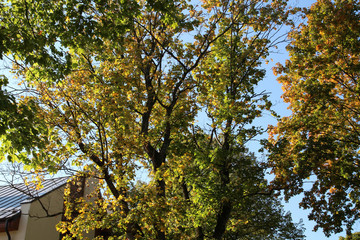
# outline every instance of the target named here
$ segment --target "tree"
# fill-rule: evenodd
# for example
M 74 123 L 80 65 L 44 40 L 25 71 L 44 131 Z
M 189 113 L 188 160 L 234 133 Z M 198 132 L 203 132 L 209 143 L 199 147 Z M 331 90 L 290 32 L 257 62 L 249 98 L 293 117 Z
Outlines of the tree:
M 315 228 L 321 227 L 328 236 L 333 232 L 341 232 L 343 224 L 346 224 L 348 232 L 359 217 L 359 185 L 360 181 L 359 168 L 360 124 L 359 120 L 359 56 L 360 50 L 358 42 L 360 31 L 359 1 L 336 1 L 322 0 L 312 5 L 310 9 L 305 11 L 308 24 L 303 24 L 295 31 L 290 34 L 292 41 L 288 48 L 291 57 L 284 66 L 279 65 L 274 71 L 284 74 L 277 79 L 283 84 L 284 96 L 284 101 L 289 103 L 289 107 L 292 112 L 291 116 L 282 118 L 276 127 L 271 127 L 269 142 L 267 146 L 270 152 L 269 160 L 276 176 L 275 185 L 288 187 L 285 191 L 287 198 L 300 193 L 304 191 L 304 197 L 300 206 L 313 210 L 308 218 L 315 220 L 317 224 Z M 311 189 L 304 188 L 304 181 L 315 175 Z
M 359 232 L 355 232 L 357 233 L 354 233 L 350 236 L 346 236 L 346 238 L 342 237 L 339 237 L 339 240 L 355 240 L 360 239 L 360 234 Z
M 81 198 L 67 201 L 67 220 L 57 226 L 66 239 L 81 237 L 82 232 L 97 229 L 119 239 L 302 239 L 302 228 L 291 222 L 290 215 L 283 212 L 279 202 L 268 188 L 264 175 L 265 168 L 246 148 L 246 143 L 264 130 L 253 126 L 253 121 L 272 106 L 265 93 L 255 93 L 255 86 L 265 75 L 260 67 L 270 50 L 280 42 L 276 28 L 289 23 L 286 1 L 254 1 L 205 1 L 196 6 L 185 1 L 160 2 L 156 1 L 120 3 L 109 1 L 65 2 L 59 1 L 53 6 L 41 1 L 33 6 L 16 1 L 3 10 L 2 17 L 13 16 L 18 22 L 6 21 L 5 27 L 14 25 L 25 33 L 18 38 L 19 48 L 9 48 L 16 72 L 26 86 L 26 93 L 17 100 L 19 104 L 35 106 L 34 114 L 41 126 L 36 133 L 37 143 L 30 149 L 12 149 L 7 130 L 2 138 L 1 157 L 9 156 L 13 160 L 21 161 L 39 171 L 56 172 L 61 170 L 74 171 L 85 176 L 99 179 L 99 184 L 91 195 L 95 200 L 91 202 Z M 20 48 L 29 35 L 34 42 L 40 41 L 32 51 Z M 208 126 L 197 125 L 196 120 L 200 114 L 206 115 Z M 144 170 L 150 174 L 146 181 L 139 181 L 139 170 Z M 133 14 L 124 14 L 133 9 Z

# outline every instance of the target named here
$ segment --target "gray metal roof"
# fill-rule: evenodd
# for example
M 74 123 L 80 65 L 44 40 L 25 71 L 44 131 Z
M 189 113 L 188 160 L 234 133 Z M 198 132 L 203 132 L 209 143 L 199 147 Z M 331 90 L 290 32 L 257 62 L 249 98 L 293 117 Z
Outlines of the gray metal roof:
M 54 190 L 66 184 L 68 177 L 64 177 L 60 178 L 48 179 L 42 181 L 41 184 L 43 187 L 37 190 L 35 184 L 31 183 L 27 185 L 23 183 L 21 184 L 15 184 L 3 186 L 0 186 L 0 221 L 11 217 L 16 215 L 20 213 L 21 204 L 30 202 L 35 200 L 36 198 L 41 197 Z

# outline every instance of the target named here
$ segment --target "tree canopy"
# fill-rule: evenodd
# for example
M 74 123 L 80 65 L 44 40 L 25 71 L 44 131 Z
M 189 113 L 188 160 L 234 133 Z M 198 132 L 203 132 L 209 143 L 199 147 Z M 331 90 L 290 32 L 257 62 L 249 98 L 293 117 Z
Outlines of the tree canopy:
M 349 232 L 354 223 L 359 217 L 359 185 L 360 181 L 359 160 L 360 127 L 359 110 L 360 98 L 359 72 L 360 68 L 359 61 L 360 47 L 359 43 L 360 29 L 359 1 L 329 0 L 322 0 L 312 5 L 310 9 L 305 11 L 307 22 L 294 31 L 290 35 L 292 43 L 287 47 L 291 57 L 284 66 L 280 65 L 274 71 L 282 74 L 278 79 L 283 87 L 284 93 L 283 97 L 284 101 L 290 104 L 291 116 L 282 118 L 276 127 L 271 127 L 268 148 L 270 152 L 269 160 L 276 178 L 273 184 L 286 187 L 285 193 L 288 198 L 304 191 L 304 197 L 300 206 L 313 210 L 309 217 L 317 222 L 316 230 L 320 226 L 328 236 L 334 232 L 341 232 L 345 223 Z M 312 176 L 313 183 L 310 189 L 304 187 L 304 182 Z
M 284 0 L 219 1 L 205 0 L 197 4 L 186 1 L 83 1 L 72 0 L 43 1 L 34 2 L 22 1 L 9 1 L 1 3 L 1 55 L 13 63 L 13 71 L 24 86 L 23 92 L 14 97 L 1 90 L 8 107 L 2 110 L 2 118 L 0 158 L 12 161 L 19 161 L 39 172 L 54 173 L 63 170 L 99 180 L 90 201 L 80 198 L 66 202 L 65 220 L 57 226 L 64 239 L 81 238 L 83 231 L 98 230 L 98 240 L 110 236 L 115 239 L 303 239 L 302 226 L 292 223 L 290 215 L 283 211 L 280 202 L 269 188 L 264 176 L 266 166 L 257 160 L 246 147 L 246 143 L 265 130 L 252 124 L 255 120 L 271 108 L 266 92 L 255 92 L 255 85 L 265 77 L 261 65 L 270 52 L 281 41 L 277 29 L 291 22 L 288 18 L 292 11 Z M 10 117 L 23 120 L 10 125 Z M 145 172 L 147 176 L 141 180 L 140 172 Z
M 343 237 L 339 237 L 339 240 L 356 240 L 360 239 L 360 233 L 358 232 L 353 233 L 351 236 L 346 236 L 345 238 Z

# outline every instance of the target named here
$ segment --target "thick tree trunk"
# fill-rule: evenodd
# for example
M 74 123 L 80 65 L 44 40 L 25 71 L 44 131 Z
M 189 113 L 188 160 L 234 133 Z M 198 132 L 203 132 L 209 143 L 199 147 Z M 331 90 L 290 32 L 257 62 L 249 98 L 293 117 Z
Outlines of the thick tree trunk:
M 232 206 L 231 201 L 227 199 L 222 202 L 221 210 L 217 216 L 217 226 L 216 224 L 214 235 L 213 234 L 214 239 L 218 240 L 222 239 L 226 229 L 226 224 L 227 224 L 230 217 L 231 209 L 232 211 Z
M 228 163 L 228 155 L 230 155 L 230 136 L 232 119 L 228 119 L 226 123 L 226 130 L 224 136 L 224 141 L 222 146 L 223 156 L 222 163 L 220 167 L 220 173 L 221 185 L 223 189 L 226 189 L 228 184 L 230 183 L 230 167 Z M 218 240 L 222 239 L 223 236 L 226 230 L 226 226 L 229 220 L 232 209 L 232 203 L 230 199 L 226 197 L 222 200 L 220 210 L 217 216 L 217 221 L 215 229 L 213 236 L 214 239 Z

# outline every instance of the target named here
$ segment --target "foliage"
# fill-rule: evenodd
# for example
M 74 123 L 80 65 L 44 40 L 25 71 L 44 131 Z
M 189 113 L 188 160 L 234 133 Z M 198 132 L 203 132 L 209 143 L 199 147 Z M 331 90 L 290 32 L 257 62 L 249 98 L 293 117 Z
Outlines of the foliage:
M 283 99 L 290 104 L 291 116 L 282 118 L 276 127 L 271 127 L 268 148 L 271 152 L 269 157 L 273 171 L 276 175 L 275 185 L 288 187 L 285 191 L 286 196 L 290 197 L 304 191 L 305 196 L 302 201 L 301 207 L 313 209 L 309 217 L 317 222 L 315 229 L 322 227 L 326 235 L 342 231 L 342 224 L 346 224 L 348 232 L 359 217 L 359 187 L 360 179 L 359 159 L 360 127 L 359 110 L 360 98 L 359 72 L 360 68 L 359 61 L 360 46 L 359 42 L 360 28 L 359 1 L 348 1 L 338 0 L 334 1 L 322 0 L 314 4 L 306 13 L 307 23 L 302 25 L 290 34 L 292 41 L 288 48 L 291 58 L 284 66 L 279 66 L 274 70 L 278 73 L 284 73 L 278 79 L 283 86 L 284 94 Z M 312 176 L 314 180 L 311 189 L 304 188 L 304 181 Z
M 27 1 L 7 3 L 1 13 L 5 31 L 7 55 L 14 63 L 14 70 L 26 86 L 26 93 L 16 101 L 20 104 L 34 106 L 33 114 L 44 129 L 35 134 L 40 144 L 31 149 L 11 151 L 3 147 L 0 157 L 11 156 L 40 171 L 53 172 L 64 170 L 99 179 L 99 184 L 90 196 L 94 201 L 79 198 L 66 201 L 66 219 L 57 226 L 65 239 L 81 238 L 84 231 L 97 230 L 101 239 L 107 234 L 117 239 L 303 239 L 301 226 L 292 223 L 290 215 L 283 212 L 279 200 L 275 198 L 264 177 L 265 169 L 246 148 L 245 144 L 264 130 L 253 125 L 253 121 L 271 108 L 266 93 L 255 93 L 255 86 L 264 76 L 264 70 L 260 69 L 263 60 L 278 43 L 277 28 L 284 24 L 290 24 L 286 1 L 203 1 L 197 5 L 182 1 L 59 1 L 50 4 L 46 1 L 38 1 L 32 6 Z M 200 114 L 209 125 L 204 126 L 196 122 Z M 149 173 L 145 181 L 140 182 L 140 172 Z M 20 35 L 11 35 L 14 28 Z
M 356 240 L 360 239 L 360 233 L 358 232 L 356 232 L 352 234 L 350 238 L 350 236 L 346 236 L 346 238 L 342 237 L 339 237 L 339 240 Z
M 36 104 L 31 100 L 17 104 L 15 96 L 11 95 L 4 87 L 8 84 L 8 80 L 6 76 L 0 76 L 0 140 L 2 144 L 0 147 L 3 157 L 6 157 L 10 161 L 18 161 L 26 163 L 29 163 L 27 159 L 27 154 L 32 152 L 30 151 L 38 146 L 43 146 L 44 144 L 38 136 L 40 131 L 46 132 L 42 123 L 42 120 L 36 116 Z

